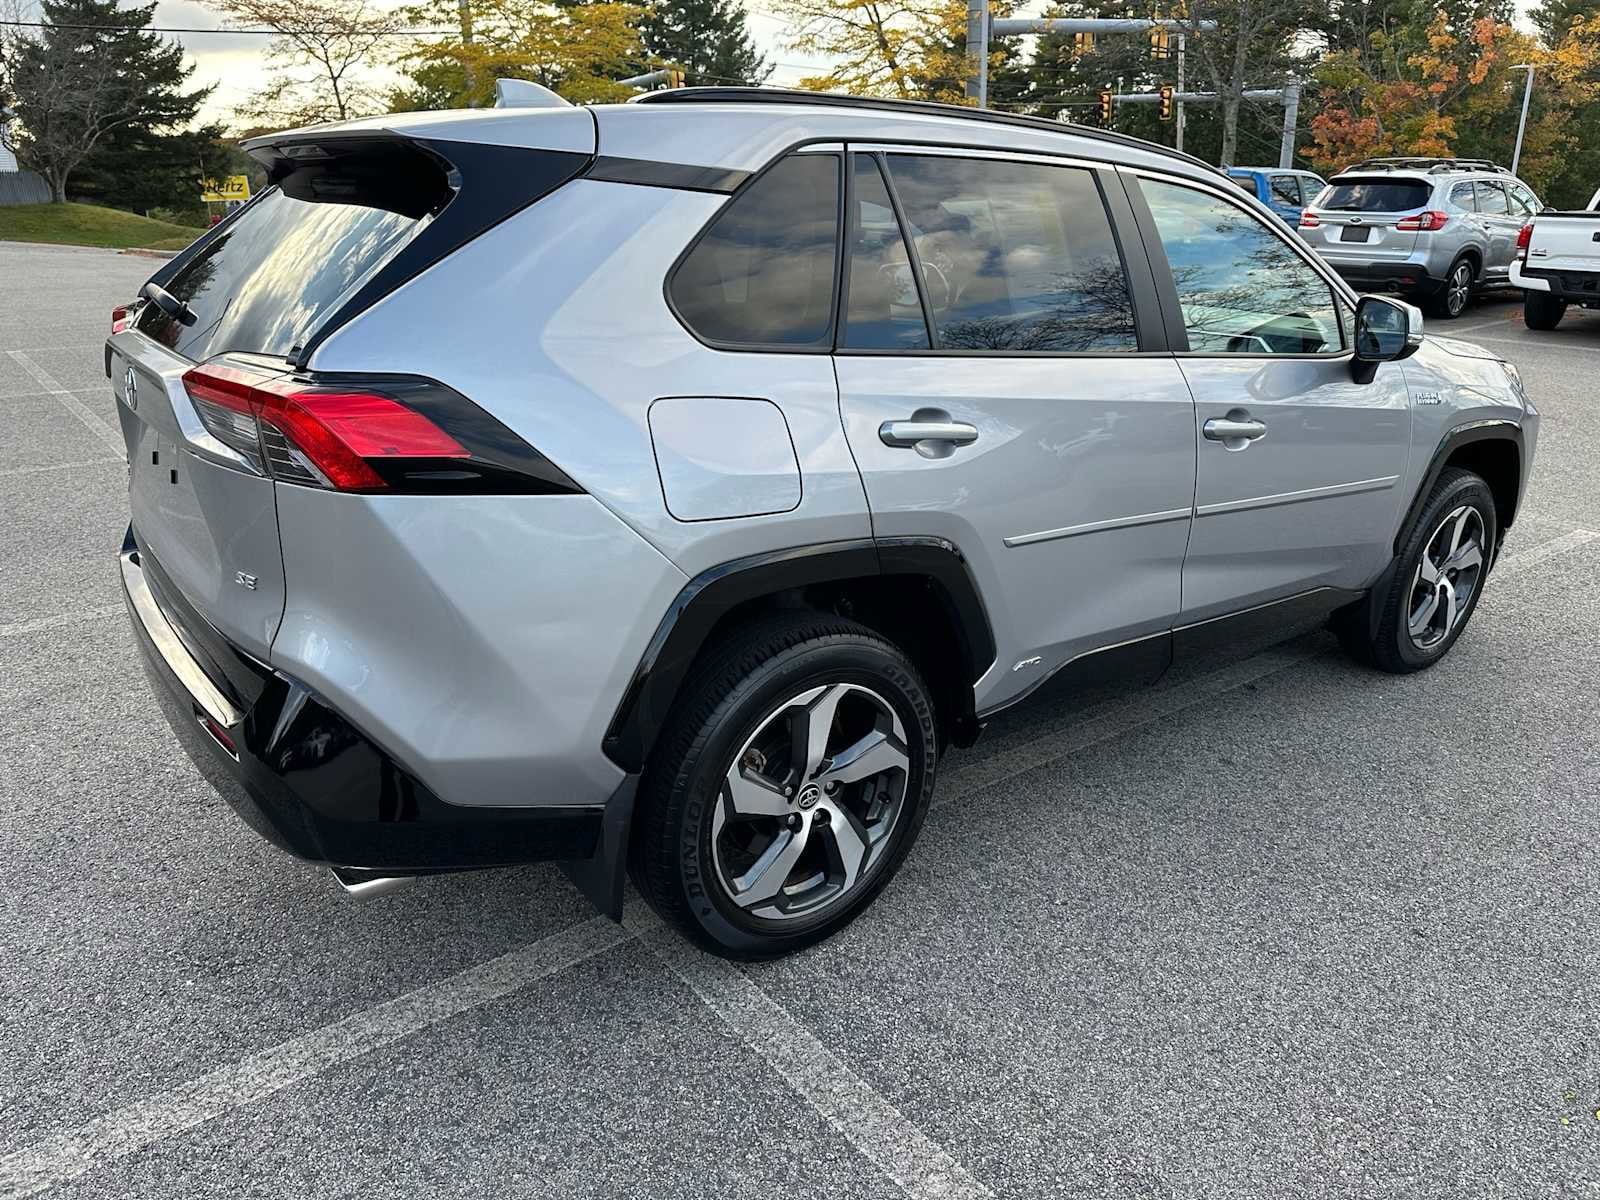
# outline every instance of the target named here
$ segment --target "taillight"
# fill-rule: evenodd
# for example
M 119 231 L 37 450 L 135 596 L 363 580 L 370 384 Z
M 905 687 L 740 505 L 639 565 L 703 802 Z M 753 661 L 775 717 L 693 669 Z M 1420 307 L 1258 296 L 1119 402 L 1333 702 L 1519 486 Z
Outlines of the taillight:
M 126 329 L 129 315 L 133 304 L 115 306 L 111 312 L 111 330 L 113 334 L 121 332 Z
M 1516 240 L 1516 252 L 1518 260 L 1526 263 L 1534 226 L 1529 222 L 1521 228 Z
M 1321 226 L 1320 218 L 1316 215 L 1308 211 L 1303 211 L 1299 220 L 1299 228 L 1315 228 Z
M 492 417 L 449 389 L 423 381 L 399 381 L 393 390 L 317 382 L 248 370 L 220 361 L 193 368 L 183 376 L 184 386 L 208 432 L 247 460 L 251 468 L 281 481 L 347 492 L 456 491 L 577 492 L 576 485 Z M 458 429 L 460 439 L 444 426 Z
M 1396 224 L 1396 229 L 1403 231 L 1435 231 L 1443 228 L 1449 219 L 1449 215 L 1442 211 L 1431 210 L 1400 219 Z

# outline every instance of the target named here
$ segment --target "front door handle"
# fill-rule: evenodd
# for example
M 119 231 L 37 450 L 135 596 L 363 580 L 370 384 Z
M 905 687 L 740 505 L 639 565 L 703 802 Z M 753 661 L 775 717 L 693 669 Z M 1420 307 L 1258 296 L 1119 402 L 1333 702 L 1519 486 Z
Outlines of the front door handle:
M 949 456 L 955 447 L 971 444 L 978 439 L 979 431 L 975 425 L 955 420 L 943 411 L 923 409 L 914 413 L 910 419 L 884 421 L 879 428 L 879 439 L 887 446 L 901 448 L 913 448 L 925 457 L 936 458 Z
M 1222 442 L 1225 449 L 1232 451 L 1245 449 L 1253 441 L 1265 436 L 1268 430 L 1264 422 L 1249 418 L 1248 414 L 1236 410 L 1225 417 L 1208 419 L 1203 425 L 1202 430 L 1205 437 L 1210 440 Z

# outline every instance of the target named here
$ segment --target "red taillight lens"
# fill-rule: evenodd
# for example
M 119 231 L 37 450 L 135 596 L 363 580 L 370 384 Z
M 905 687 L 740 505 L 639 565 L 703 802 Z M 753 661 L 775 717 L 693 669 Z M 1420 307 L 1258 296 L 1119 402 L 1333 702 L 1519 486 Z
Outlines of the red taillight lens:
M 127 319 L 131 305 L 118 305 L 113 308 L 111 314 L 111 330 L 113 334 L 124 331 L 127 326 Z
M 464 459 L 472 456 L 460 443 L 420 413 L 391 398 L 377 393 L 321 389 L 285 377 L 263 376 L 222 364 L 207 364 L 186 372 L 183 383 L 211 433 L 280 479 L 348 491 L 388 491 L 389 485 L 368 460 L 389 459 Z
M 1321 226 L 1320 218 L 1316 215 L 1308 211 L 1302 213 L 1299 222 L 1299 228 L 1315 228 Z
M 1400 219 L 1396 224 L 1396 229 L 1403 231 L 1435 231 L 1443 228 L 1449 219 L 1449 215 L 1443 211 L 1432 210 Z
M 1516 250 L 1518 259 L 1526 262 L 1533 232 L 1533 223 L 1528 223 L 1521 228 L 1516 240 Z

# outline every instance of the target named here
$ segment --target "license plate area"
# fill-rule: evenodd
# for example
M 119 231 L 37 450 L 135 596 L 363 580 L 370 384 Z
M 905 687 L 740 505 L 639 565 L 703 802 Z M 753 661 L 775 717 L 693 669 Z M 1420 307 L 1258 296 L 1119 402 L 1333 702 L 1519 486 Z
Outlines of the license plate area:
M 1346 226 L 1341 230 L 1340 241 L 1350 243 L 1366 243 L 1369 239 L 1370 227 L 1362 226 Z

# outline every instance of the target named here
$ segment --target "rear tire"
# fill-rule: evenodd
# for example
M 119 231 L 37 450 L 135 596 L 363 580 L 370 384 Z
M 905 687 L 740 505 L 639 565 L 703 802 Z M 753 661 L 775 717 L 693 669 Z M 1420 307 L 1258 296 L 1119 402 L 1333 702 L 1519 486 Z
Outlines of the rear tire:
M 1429 306 L 1430 315 L 1444 319 L 1456 319 L 1464 313 L 1470 304 L 1472 288 L 1476 277 L 1476 270 L 1472 259 L 1463 256 L 1454 262 L 1447 273 L 1444 285 L 1431 300 Z
M 1541 331 L 1550 331 L 1556 328 L 1565 314 L 1567 303 L 1549 294 L 1548 292 L 1524 291 L 1524 310 L 1525 324 L 1528 328 Z
M 1499 535 L 1492 492 L 1480 476 L 1458 468 L 1444 469 L 1428 498 L 1416 526 L 1399 553 L 1382 593 L 1362 602 L 1335 627 L 1343 645 L 1355 659 L 1389 673 L 1406 674 L 1430 667 L 1448 652 L 1465 629 L 1478 602 Z
M 905 653 L 861 624 L 823 614 L 795 612 L 768 618 L 731 632 L 709 651 L 686 684 L 647 768 L 634 823 L 632 867 L 636 884 L 657 912 L 707 949 L 726 958 L 757 959 L 782 955 L 821 941 L 849 924 L 881 892 L 908 853 L 926 814 L 937 771 L 936 715 L 928 688 Z

